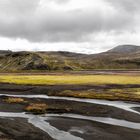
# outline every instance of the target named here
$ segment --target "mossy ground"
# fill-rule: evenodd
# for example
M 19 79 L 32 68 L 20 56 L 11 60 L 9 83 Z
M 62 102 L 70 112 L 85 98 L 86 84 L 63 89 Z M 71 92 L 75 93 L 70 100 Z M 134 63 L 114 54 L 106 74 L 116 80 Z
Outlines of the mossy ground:
M 140 84 L 140 76 L 121 75 L 29 75 L 25 76 L 21 75 L 0 75 L 0 83 L 10 83 L 17 84 L 34 85 L 78 85 L 83 84 L 87 85 L 98 84 L 133 84 Z
M 97 89 L 83 90 L 79 91 L 65 90 L 61 92 L 50 93 L 47 95 L 53 96 L 70 97 L 81 98 L 98 99 L 115 100 L 133 101 L 138 101 L 139 103 L 140 99 L 140 88 L 119 88 L 121 89 L 117 88 L 112 88 L 110 89 Z
M 25 109 L 25 111 L 30 112 L 37 114 L 41 114 L 46 113 L 46 111 L 48 107 L 45 103 L 32 103 L 28 105 Z
M 26 101 L 22 98 L 10 97 L 7 98 L 2 101 L 4 101 L 8 103 L 25 103 Z

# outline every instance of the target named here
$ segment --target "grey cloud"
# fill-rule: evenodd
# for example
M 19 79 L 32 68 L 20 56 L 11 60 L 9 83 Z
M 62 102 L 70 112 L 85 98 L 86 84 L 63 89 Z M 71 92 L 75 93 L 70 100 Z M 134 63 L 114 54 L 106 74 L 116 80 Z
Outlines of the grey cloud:
M 40 5 L 39 4 L 40 0 L 3 0 L 0 4 L 0 35 L 3 36 L 14 38 L 22 38 L 35 42 L 54 42 L 63 41 L 61 42 L 70 41 L 76 42 L 80 41 L 84 41 L 87 40 L 88 35 L 93 34 L 95 34 L 99 32 L 111 32 L 109 31 L 120 32 L 126 30 L 128 30 L 133 24 L 132 16 L 128 13 L 127 12 L 121 13 L 118 11 L 114 14 L 104 14 L 104 12 L 96 9 L 81 9 L 70 11 L 65 12 L 49 9 L 44 9 L 44 11 L 39 10 Z M 64 1 L 65 0 L 55 0 L 55 2 L 59 2 L 60 3 Z M 123 6 L 123 3 L 120 2 L 119 4 Z
M 134 11 L 135 11 L 139 10 L 140 2 L 139 0 L 107 0 L 108 2 L 112 4 L 112 6 L 114 6 L 116 8 L 120 9 L 120 8 L 124 10 L 126 10 L 131 13 Z
M 54 2 L 60 4 L 64 4 L 69 2 L 71 0 L 51 0 Z
M 12 16 L 12 15 L 16 16 L 20 14 L 29 14 L 30 12 L 34 12 L 37 7 L 39 3 L 39 0 L 23 0 L 25 1 L 19 0 L 0 0 L 0 15 L 4 14 L 2 15 Z

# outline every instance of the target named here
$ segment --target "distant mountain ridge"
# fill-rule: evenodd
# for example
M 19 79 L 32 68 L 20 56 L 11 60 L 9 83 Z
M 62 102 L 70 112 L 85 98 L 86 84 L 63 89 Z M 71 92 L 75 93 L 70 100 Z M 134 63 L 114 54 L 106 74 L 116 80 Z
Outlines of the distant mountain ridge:
M 8 50 L 0 50 L 0 55 L 4 55 L 10 53 L 12 53 L 12 51 Z
M 108 51 L 109 52 L 123 53 L 130 53 L 140 51 L 140 46 L 132 45 L 120 45 Z
M 98 69 L 102 70 L 107 69 L 140 69 L 140 46 L 130 45 L 120 45 L 106 52 L 97 54 L 93 54 L 87 55 L 89 54 L 84 54 L 68 52 L 59 51 L 57 52 L 29 52 L 23 51 L 19 52 L 5 51 L 0 51 L 0 71 L 41 71 L 43 70 L 47 71 L 53 70 L 59 70 L 63 71 L 68 70 L 94 70 Z

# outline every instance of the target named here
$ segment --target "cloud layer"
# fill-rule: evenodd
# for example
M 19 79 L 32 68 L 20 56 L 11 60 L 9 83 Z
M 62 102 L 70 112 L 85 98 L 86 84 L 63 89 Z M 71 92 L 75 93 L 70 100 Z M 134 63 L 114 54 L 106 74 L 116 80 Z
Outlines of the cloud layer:
M 47 43 L 72 43 L 83 44 L 87 43 L 90 44 L 91 51 L 93 48 L 92 46 L 103 48 L 107 46 L 111 47 L 111 45 L 119 44 L 124 42 L 129 43 L 139 43 L 135 39 L 127 41 L 131 34 L 135 36 L 140 34 L 139 24 L 140 12 L 139 8 L 140 2 L 137 0 L 84 0 L 23 0 L 0 0 L 0 36 L 13 39 L 24 39 L 32 43 L 38 43 L 42 44 Z M 105 44 L 100 41 L 108 42 L 108 46 L 106 42 L 104 47 L 101 45 Z

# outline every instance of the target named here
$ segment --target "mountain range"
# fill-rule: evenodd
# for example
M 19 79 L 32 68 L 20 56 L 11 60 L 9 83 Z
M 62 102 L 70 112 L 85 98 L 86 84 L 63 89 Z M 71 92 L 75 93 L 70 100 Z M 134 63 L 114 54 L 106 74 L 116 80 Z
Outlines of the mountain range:
M 31 52 L 25 51 L 15 52 L 9 51 L 11 50 L 5 51 L 1 50 L 0 53 L 0 71 L 30 71 L 39 70 L 37 71 L 46 70 L 48 71 L 53 70 L 96 70 L 98 69 L 102 70 L 109 69 L 140 69 L 140 46 L 130 45 L 121 45 L 102 53 L 96 54 L 84 54 L 68 52 L 59 51 L 57 52 L 47 52 L 43 51 L 37 52 Z

